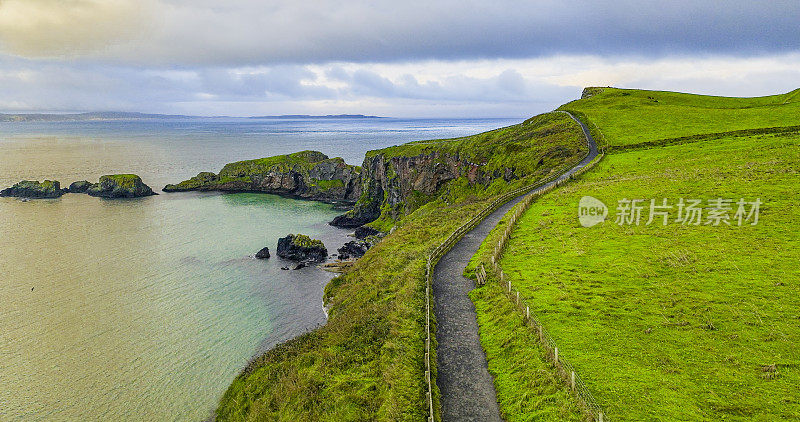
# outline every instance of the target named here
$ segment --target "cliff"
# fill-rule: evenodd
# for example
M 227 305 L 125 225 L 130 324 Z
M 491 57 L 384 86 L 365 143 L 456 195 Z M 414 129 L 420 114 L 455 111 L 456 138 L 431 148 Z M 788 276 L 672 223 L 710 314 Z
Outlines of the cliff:
M 580 153 L 586 146 L 579 143 L 563 144 L 562 139 L 564 133 L 580 134 L 580 128 L 567 116 L 560 113 L 548 113 L 529 119 L 522 123 L 504 128 L 467 137 L 442 140 L 417 142 L 368 152 L 362 166 L 362 194 L 352 210 L 335 218 L 330 224 L 339 227 L 353 228 L 380 219 L 388 224 L 374 223 L 379 228 L 387 230 L 392 222 L 409 213 L 438 195 L 480 185 L 487 187 L 495 183 L 507 183 L 530 176 L 543 176 L 559 163 Z
M 313 151 L 304 151 L 297 153 L 237 162 L 226 164 L 218 174 L 203 172 L 192 178 L 174 185 L 170 184 L 164 187 L 164 192 L 195 191 L 260 192 L 333 203 L 355 203 L 361 194 L 361 168 L 346 164 L 342 158 L 330 158 L 321 152 Z

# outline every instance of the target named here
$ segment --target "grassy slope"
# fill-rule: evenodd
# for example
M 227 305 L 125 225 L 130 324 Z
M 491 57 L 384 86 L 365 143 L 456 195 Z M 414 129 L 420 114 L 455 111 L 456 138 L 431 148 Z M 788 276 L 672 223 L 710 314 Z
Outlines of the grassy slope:
M 475 135 L 449 139 L 418 141 L 374 151 L 367 152 L 367 158 L 373 157 L 379 154 L 387 161 L 395 157 L 410 157 L 437 152 L 449 154 L 471 163 L 479 164 L 482 173 L 500 177 L 510 171 L 517 177 L 545 177 L 554 169 L 559 167 L 567 158 L 585 154 L 585 144 L 565 144 L 561 141 L 566 131 L 577 140 L 580 135 L 580 130 L 568 116 L 562 113 L 547 113 L 532 117 L 520 124 L 498 129 Z M 382 216 L 367 225 L 382 231 L 388 231 L 396 223 L 395 216 L 409 213 L 433 198 L 417 192 L 402 203 L 401 210 L 392 210 L 385 201 L 382 205 Z M 469 191 L 465 177 L 456 182 L 448 184 L 446 202 L 451 203 L 458 201 L 460 197 Z M 537 139 L 542 148 L 530 148 L 530 139 Z
M 519 124 L 465 137 L 451 139 L 419 141 L 375 151 L 368 152 L 367 157 L 382 153 L 385 158 L 400 156 L 412 156 L 430 153 L 435 151 L 457 155 L 474 163 L 481 163 L 483 172 L 504 172 L 508 169 L 514 169 L 516 174 L 530 175 L 551 169 L 556 164 L 563 162 L 564 157 L 574 156 L 582 145 L 566 145 L 559 142 L 565 132 L 580 134 L 579 129 L 569 117 L 562 113 L 549 113 L 535 116 Z M 530 148 L 530 139 L 536 139 L 548 148 Z
M 602 136 L 610 146 L 621 146 L 685 136 L 759 128 L 800 125 L 800 89 L 784 94 L 764 97 L 748 98 L 715 97 L 659 91 L 650 91 L 629 89 L 603 88 L 596 96 L 564 104 L 560 109 L 578 112 L 588 116 L 592 122 L 601 128 Z
M 800 215 L 796 207 L 800 153 L 800 132 L 777 134 L 722 137 L 718 139 L 612 154 L 581 179 L 539 199 L 520 220 L 501 264 L 560 346 L 561 354 L 572 361 L 612 420 L 761 420 L 796 419 L 800 411 L 800 361 L 796 345 L 800 337 L 800 268 L 800 237 L 794 227 Z M 584 194 L 596 197 L 608 204 L 613 217 L 617 200 L 624 198 L 660 199 L 697 198 L 763 199 L 759 226 L 728 227 L 663 225 L 619 226 L 612 220 L 588 229 L 577 225 L 577 203 Z M 599 112 L 572 102 L 598 125 L 612 145 L 682 135 L 686 120 L 700 121 L 696 116 L 649 116 L 652 121 L 676 122 L 650 134 L 613 124 L 648 115 L 640 110 L 625 108 Z M 489 305 L 498 295 L 488 291 L 472 294 L 480 313 L 482 335 L 491 328 L 484 321 L 499 314 Z M 534 364 L 521 375 L 502 373 L 496 380 L 499 393 L 516 380 L 544 378 Z M 504 356 L 502 347 L 486 347 L 491 367 L 507 365 L 514 356 Z M 732 99 L 707 99 L 670 94 L 675 103 L 725 103 L 730 108 Z M 512 419 L 533 419 L 534 411 L 500 401 Z M 686 130 L 700 133 L 731 129 L 714 123 L 708 127 L 686 125 Z M 508 342 L 517 341 L 520 330 L 507 330 Z M 792 125 L 797 123 L 788 118 L 762 123 Z M 475 258 L 488 253 L 491 236 Z M 767 98 L 741 101 L 748 104 L 773 101 Z M 644 97 L 662 94 L 639 91 Z M 748 108 L 739 111 L 752 117 Z
M 326 325 L 310 333 L 288 342 L 257 358 L 231 385 L 221 401 L 217 413 L 218 420 L 280 420 L 303 421 L 384 420 L 396 421 L 425 419 L 427 412 L 424 373 L 424 270 L 427 254 L 462 223 L 467 220 L 503 191 L 526 184 L 532 180 L 518 180 L 509 184 L 498 180 L 487 188 L 468 188 L 461 179 L 451 183 L 448 195 L 424 205 L 399 221 L 396 229 L 358 261 L 349 273 L 332 281 L 326 289 L 326 301 L 331 308 L 331 317 Z M 525 154 L 540 158 L 558 146 L 585 153 L 585 144 L 577 125 L 563 125 L 563 119 L 542 118 L 530 125 L 519 125 L 503 130 L 512 135 L 518 131 L 545 129 L 547 136 L 516 140 L 526 143 Z M 544 176 L 551 170 L 580 159 L 582 153 L 551 160 L 536 173 Z M 485 135 L 476 135 L 473 139 L 477 143 Z

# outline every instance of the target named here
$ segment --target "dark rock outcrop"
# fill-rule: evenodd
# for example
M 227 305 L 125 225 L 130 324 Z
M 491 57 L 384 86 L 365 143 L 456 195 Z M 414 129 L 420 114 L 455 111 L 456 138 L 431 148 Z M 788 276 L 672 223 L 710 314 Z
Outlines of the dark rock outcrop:
M 285 237 L 279 239 L 277 245 L 276 253 L 279 257 L 296 261 L 315 261 L 319 262 L 327 260 L 328 253 L 326 248 L 320 240 L 312 239 L 306 235 L 298 234 L 290 234 Z
M 338 258 L 342 260 L 347 260 L 353 258 L 359 258 L 363 256 L 367 251 L 369 247 L 367 243 L 362 241 L 349 241 L 337 250 L 338 254 Z
M 72 193 L 85 193 L 93 184 L 89 182 L 84 180 L 85 181 L 78 181 L 71 183 L 69 187 L 67 188 L 67 192 Z
M 34 181 L 21 181 L 13 186 L 0 191 L 0 196 L 7 197 L 34 198 L 57 198 L 61 196 L 65 193 L 60 187 L 60 183 L 57 181 L 46 180 L 42 182 Z
M 255 258 L 258 259 L 267 259 L 271 257 L 268 247 L 264 247 L 256 253 Z
M 384 234 L 376 229 L 366 226 L 362 226 L 355 229 L 354 236 L 358 239 L 365 239 L 371 236 L 378 236 Z
M 219 174 L 203 172 L 192 178 L 177 184 L 164 186 L 164 192 L 194 191 L 261 192 L 333 203 L 355 203 L 361 194 L 361 168 L 346 164 L 342 158 L 330 158 L 321 152 L 313 151 L 303 151 L 298 153 L 232 163 L 225 165 Z
M 479 172 L 479 165 L 472 163 L 456 154 L 434 151 L 413 156 L 387 156 L 382 150 L 367 155 L 362 166 L 362 194 L 353 209 L 342 215 L 335 217 L 329 224 L 337 227 L 350 228 L 358 227 L 378 219 L 383 211 L 391 212 L 393 218 L 398 217 L 404 209 L 415 207 L 414 198 L 432 198 L 445 183 L 463 176 L 471 183 L 490 181 L 494 175 L 487 175 Z M 512 172 L 498 176 L 513 178 L 517 177 Z
M 101 177 L 98 183 L 91 186 L 85 191 L 91 196 L 110 198 L 132 198 L 156 195 L 149 186 L 145 185 L 139 176 L 131 174 L 119 174 L 115 175 L 106 175 Z

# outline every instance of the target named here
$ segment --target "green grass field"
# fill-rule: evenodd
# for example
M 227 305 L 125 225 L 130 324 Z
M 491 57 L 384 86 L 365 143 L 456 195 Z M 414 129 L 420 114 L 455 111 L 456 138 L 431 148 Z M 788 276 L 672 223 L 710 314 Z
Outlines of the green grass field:
M 350 272 L 332 281 L 326 288 L 326 302 L 330 308 L 330 318 L 325 326 L 284 344 L 255 359 L 233 382 L 222 399 L 216 412 L 217 420 L 347 421 L 354 420 L 417 421 L 427 418 L 424 348 L 425 334 L 425 267 L 428 254 L 458 227 L 480 211 L 499 194 L 530 183 L 569 163 L 577 162 L 585 153 L 586 145 L 578 126 L 562 124 L 568 117 L 558 114 L 538 118 L 502 130 L 503 136 L 497 138 L 498 146 L 488 142 L 473 151 L 463 138 L 457 151 L 478 156 L 488 149 L 524 144 L 525 157 L 535 157 L 535 175 L 508 183 L 499 178 L 488 186 L 468 186 L 464 178 L 452 181 L 443 188 L 446 192 L 398 221 L 394 231 L 359 259 Z M 566 395 L 554 393 L 561 400 L 545 410 L 568 415 L 571 404 Z M 575 154 L 549 154 L 555 150 L 575 151 Z M 415 154 L 419 145 L 413 145 L 406 153 Z M 501 157 L 499 152 L 495 159 L 513 160 L 511 156 Z M 478 134 L 473 140 L 485 138 Z
M 598 141 L 604 141 L 611 147 L 626 146 L 678 137 L 753 129 L 800 125 L 800 89 L 785 94 L 752 98 L 717 97 L 659 91 L 610 88 L 595 88 L 597 94 L 589 98 L 570 102 L 558 108 L 587 116 L 591 122 L 591 127 L 599 127 L 601 134 Z
M 559 346 L 561 355 L 571 361 L 611 420 L 800 420 L 800 288 L 800 243 L 798 195 L 800 164 L 800 131 L 782 133 L 727 136 L 609 154 L 593 171 L 535 201 L 517 224 L 500 265 Z M 517 355 L 507 353 L 505 345 L 518 343 L 528 334 L 515 324 L 499 332 L 494 322 L 508 311 L 495 305 L 499 298 L 508 301 L 497 286 L 487 286 L 474 292 L 483 342 L 495 380 L 501 407 L 509 420 L 538 420 L 535 407 L 525 408 L 517 397 L 506 397 L 501 392 L 517 388 L 516 380 L 547 380 L 541 363 L 529 363 L 522 375 L 505 369 L 514 364 Z M 599 127 L 611 145 L 624 144 L 733 129 L 715 120 L 704 127 L 699 116 L 674 114 L 669 125 L 650 130 L 636 118 L 669 119 L 634 107 L 618 107 L 610 100 L 604 104 L 612 111 L 570 103 Z M 734 200 L 729 215 L 734 216 L 739 198 L 762 201 L 758 224 L 685 225 L 671 221 L 665 227 L 659 218 L 647 226 L 650 199 L 675 205 L 680 198 L 703 200 L 705 221 L 710 211 L 708 201 L 719 197 Z M 585 194 L 602 200 L 609 208 L 610 220 L 586 229 L 578 222 L 578 202 Z M 677 107 L 690 103 L 695 114 L 696 105 L 716 105 L 710 112 L 717 115 L 722 105 L 733 111 L 738 100 L 635 91 L 642 98 L 663 96 Z M 761 121 L 768 126 L 797 124 L 790 117 L 796 95 L 740 100 L 750 106 L 778 108 L 781 119 Z M 615 223 L 619 199 L 645 199 L 640 225 Z M 505 226 L 501 223 L 472 261 L 487 261 L 490 246 Z M 738 129 L 758 128 L 750 108 L 742 108 Z M 783 98 L 788 112 L 775 105 L 777 99 Z M 622 96 L 621 105 L 629 105 L 630 97 Z M 593 103 L 600 95 L 581 102 Z

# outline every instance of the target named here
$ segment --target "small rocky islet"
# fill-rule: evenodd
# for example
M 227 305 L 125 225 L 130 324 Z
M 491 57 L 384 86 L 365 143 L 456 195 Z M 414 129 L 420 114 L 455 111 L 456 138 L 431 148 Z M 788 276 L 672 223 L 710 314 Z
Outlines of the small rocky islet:
M 278 239 L 276 254 L 279 257 L 293 261 L 304 262 L 321 262 L 327 260 L 328 252 L 322 241 L 310 238 L 309 236 L 301 234 L 291 234 Z
M 57 198 L 67 193 L 85 193 L 91 196 L 101 197 L 110 199 L 119 198 L 133 198 L 157 195 L 150 187 L 143 183 L 139 176 L 132 174 L 103 175 L 97 183 L 93 184 L 84 180 L 71 183 L 68 188 L 62 189 L 59 181 L 46 180 L 42 182 L 36 181 L 22 181 L 10 187 L 0 191 L 0 196 L 5 197 L 32 198 Z
M 57 198 L 61 196 L 66 192 L 62 190 L 58 181 L 46 180 L 42 182 L 24 180 L 6 189 L 0 190 L 0 196 L 5 197 L 34 198 Z

